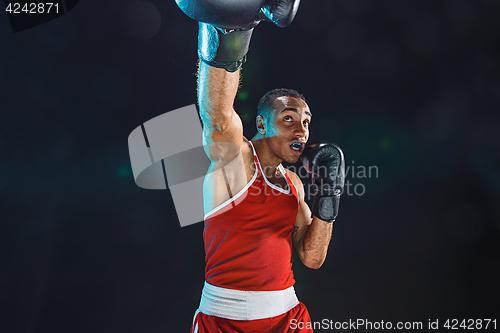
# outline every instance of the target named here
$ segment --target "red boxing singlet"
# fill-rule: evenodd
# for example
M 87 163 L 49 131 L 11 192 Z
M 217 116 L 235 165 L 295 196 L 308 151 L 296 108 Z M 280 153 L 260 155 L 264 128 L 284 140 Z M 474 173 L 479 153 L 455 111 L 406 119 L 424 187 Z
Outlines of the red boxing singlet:
M 241 290 L 256 291 L 284 290 L 294 284 L 292 268 L 292 233 L 298 211 L 298 195 L 295 187 L 281 165 L 279 169 L 286 179 L 290 187 L 286 190 L 270 183 L 263 174 L 257 155 L 253 149 L 256 171 L 253 177 L 246 186 L 229 200 L 218 206 L 205 216 L 204 237 L 206 260 L 205 278 L 208 283 L 221 287 Z

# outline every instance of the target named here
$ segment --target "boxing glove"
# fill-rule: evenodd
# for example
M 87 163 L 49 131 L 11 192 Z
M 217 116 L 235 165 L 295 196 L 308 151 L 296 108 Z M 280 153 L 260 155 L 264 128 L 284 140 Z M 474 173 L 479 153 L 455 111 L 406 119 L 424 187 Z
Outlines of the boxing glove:
M 248 51 L 253 28 L 258 22 L 251 24 L 246 27 L 234 30 L 227 31 L 206 23 L 199 22 L 198 45 L 198 55 L 199 59 L 211 66 L 225 69 L 229 72 L 236 72 L 246 60 L 246 55 Z
M 237 71 L 245 61 L 254 27 L 262 20 L 268 20 L 280 27 L 284 27 L 292 22 L 298 8 L 300 0 L 196 0 L 176 0 L 177 5 L 185 14 L 199 22 L 198 49 L 198 55 L 200 59 L 211 66 L 225 69 L 230 72 Z
M 295 16 L 299 6 L 300 0 L 293 1 L 283 0 L 275 0 L 273 1 L 267 1 L 265 5 L 261 8 L 261 12 L 266 18 L 268 20 L 272 22 L 279 27 L 283 28 L 289 25 L 293 20 Z
M 313 184 L 317 185 L 317 191 L 314 197 L 312 211 L 313 215 L 324 221 L 333 223 L 338 214 L 340 199 L 343 190 L 345 179 L 345 164 L 343 152 L 337 145 L 331 143 L 323 142 L 309 145 L 305 148 L 301 157 L 303 165 L 308 172 L 312 174 L 312 180 Z

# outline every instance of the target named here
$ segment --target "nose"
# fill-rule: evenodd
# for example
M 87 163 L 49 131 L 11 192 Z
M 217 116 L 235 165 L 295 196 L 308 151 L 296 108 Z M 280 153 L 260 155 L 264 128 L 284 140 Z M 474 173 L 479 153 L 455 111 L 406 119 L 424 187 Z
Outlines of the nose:
M 308 128 L 306 124 L 300 123 L 300 125 L 299 123 L 295 129 L 294 133 L 296 137 L 307 137 L 308 132 Z

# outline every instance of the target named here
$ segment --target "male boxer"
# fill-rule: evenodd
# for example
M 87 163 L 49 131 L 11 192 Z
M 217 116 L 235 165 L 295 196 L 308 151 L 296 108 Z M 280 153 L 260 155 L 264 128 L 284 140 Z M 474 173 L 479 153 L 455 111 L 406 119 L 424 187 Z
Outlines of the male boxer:
M 312 145 L 306 148 L 312 114 L 303 96 L 294 90 L 276 89 L 269 92 L 260 100 L 256 122 L 257 133 L 250 142 L 243 135 L 242 121 L 232 107 L 239 83 L 239 69 L 245 61 L 253 29 L 264 17 L 282 27 L 289 25 L 297 11 L 299 0 L 275 1 L 251 0 L 245 1 L 189 1 L 177 0 L 179 7 L 189 16 L 199 21 L 198 53 L 200 60 L 198 75 L 198 104 L 203 126 L 203 143 L 211 164 L 204 183 L 206 279 L 199 308 L 194 315 L 191 332 L 312 332 L 308 325 L 310 318 L 305 305 L 298 301 L 293 288 L 292 255 L 292 242 L 303 264 L 317 270 L 325 260 L 343 185 L 343 154 L 337 146 L 325 143 Z M 302 154 L 305 167 L 313 174 L 313 182 L 319 186 L 311 211 L 305 202 L 302 182 L 296 174 L 283 168 L 281 161 L 296 163 Z

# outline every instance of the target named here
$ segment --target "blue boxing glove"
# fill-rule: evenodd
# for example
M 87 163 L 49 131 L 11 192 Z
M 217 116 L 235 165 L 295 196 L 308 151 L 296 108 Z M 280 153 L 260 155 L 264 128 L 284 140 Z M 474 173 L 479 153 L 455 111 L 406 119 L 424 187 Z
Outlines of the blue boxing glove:
M 317 185 L 318 189 L 314 197 L 312 211 L 313 215 L 322 220 L 328 222 L 334 222 L 338 214 L 340 199 L 340 195 L 342 194 L 345 180 L 345 164 L 343 152 L 337 145 L 331 143 L 324 142 L 309 145 L 305 148 L 301 157 L 304 166 L 308 172 L 312 173 L 312 182 Z
M 263 20 L 270 21 L 283 28 L 292 22 L 301 0 L 176 0 L 177 4 L 184 13 L 199 22 L 198 53 L 199 58 L 210 66 L 227 69 L 230 73 L 238 70 L 245 61 L 254 27 Z

